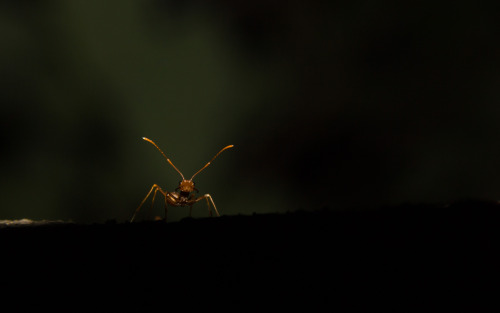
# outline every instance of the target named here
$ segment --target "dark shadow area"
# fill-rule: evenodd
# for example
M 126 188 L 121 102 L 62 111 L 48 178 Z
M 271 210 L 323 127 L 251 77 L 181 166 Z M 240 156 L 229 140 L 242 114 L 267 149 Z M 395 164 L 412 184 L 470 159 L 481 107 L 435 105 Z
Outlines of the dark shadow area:
M 389 308 L 404 309 L 465 307 L 472 304 L 476 307 L 487 303 L 499 277 L 497 268 L 500 260 L 498 252 L 500 232 L 497 226 L 500 215 L 500 204 L 487 202 L 465 201 L 448 205 L 406 205 L 369 210 L 355 209 L 342 212 L 322 211 L 196 219 L 185 219 L 177 223 L 145 222 L 130 224 L 113 223 L 85 225 L 72 224 L 8 227 L 0 229 L 0 245 L 2 249 L 2 284 L 7 291 L 4 297 L 21 296 L 23 307 L 88 308 L 110 311 L 167 311 L 174 308 L 211 310 L 280 309 L 362 309 Z M 479 295 L 480 302 L 471 299 Z

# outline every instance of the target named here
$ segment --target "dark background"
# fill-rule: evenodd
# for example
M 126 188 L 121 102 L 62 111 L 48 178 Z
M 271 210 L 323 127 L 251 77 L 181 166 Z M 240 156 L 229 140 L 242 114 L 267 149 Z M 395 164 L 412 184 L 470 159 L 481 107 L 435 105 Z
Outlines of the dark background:
M 140 139 L 145 136 L 154 140 L 188 178 L 201 167 L 223 146 L 234 143 L 235 148 L 225 152 L 195 180 L 201 193 L 211 193 L 221 214 L 248 214 L 328 207 L 334 209 L 422 202 L 441 203 L 465 198 L 500 199 L 499 58 L 497 7 L 476 1 L 439 2 L 435 1 L 242 1 L 122 1 L 1 1 L 0 7 L 0 218 L 67 219 L 84 222 L 127 219 L 154 182 L 172 191 L 180 179 L 152 145 Z M 170 209 L 170 221 L 187 216 L 186 209 Z M 204 203 L 193 207 L 194 216 L 207 216 Z M 159 204 L 154 215 L 163 213 Z

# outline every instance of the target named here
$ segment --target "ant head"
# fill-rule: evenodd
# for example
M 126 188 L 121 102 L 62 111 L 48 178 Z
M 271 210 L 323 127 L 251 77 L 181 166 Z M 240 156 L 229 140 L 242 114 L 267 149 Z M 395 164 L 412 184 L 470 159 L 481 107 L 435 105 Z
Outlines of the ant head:
M 195 187 L 194 187 L 195 185 L 193 181 L 192 180 L 188 180 L 182 179 L 184 180 L 180 181 L 178 189 L 182 192 L 185 193 L 190 193 L 194 191 Z

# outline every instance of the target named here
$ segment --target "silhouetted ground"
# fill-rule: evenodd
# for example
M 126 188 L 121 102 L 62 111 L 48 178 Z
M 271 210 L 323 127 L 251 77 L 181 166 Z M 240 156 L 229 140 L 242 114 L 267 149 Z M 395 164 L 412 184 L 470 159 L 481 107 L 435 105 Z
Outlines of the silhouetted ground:
M 471 305 L 476 308 L 487 303 L 498 285 L 500 206 L 496 203 L 467 201 L 445 206 L 421 205 L 405 205 L 372 211 L 361 210 L 345 212 L 322 211 L 196 219 L 185 219 L 178 223 L 144 222 L 133 224 L 114 223 L 86 225 L 56 223 L 45 225 L 3 227 L 0 231 L 0 241 L 2 252 L 2 271 L 3 299 L 12 303 L 13 296 L 20 297 L 19 307 L 43 307 L 55 309 L 85 309 L 115 311 L 168 311 L 176 308 L 212 310 L 229 309 L 237 312 L 249 308 L 261 310 L 265 308 L 294 309 L 335 308 L 352 309 L 442 307 Z

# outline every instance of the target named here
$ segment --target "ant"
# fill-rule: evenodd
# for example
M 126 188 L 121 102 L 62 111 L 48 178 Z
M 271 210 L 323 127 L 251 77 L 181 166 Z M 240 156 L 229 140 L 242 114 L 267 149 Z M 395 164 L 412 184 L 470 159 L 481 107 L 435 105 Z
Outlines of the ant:
M 149 142 L 155 146 L 165 158 L 170 165 L 181 175 L 182 181 L 179 182 L 179 186 L 172 192 L 162 190 L 160 186 L 156 184 L 153 185 L 148 193 L 139 206 L 135 211 L 130 220 L 132 223 L 136 215 L 152 192 L 154 191 L 152 201 L 151 207 L 153 207 L 157 192 L 160 192 L 165 198 L 165 222 L 167 218 L 167 209 L 168 205 L 180 207 L 190 206 L 189 217 L 191 214 L 192 206 L 197 202 L 203 199 L 206 199 L 209 213 L 209 216 L 212 216 L 212 211 L 210 205 L 210 201 L 218 217 L 220 215 L 210 194 L 206 194 L 197 198 L 193 192 L 200 192 L 194 186 L 193 178 L 211 164 L 212 161 L 221 153 L 225 150 L 233 147 L 233 145 L 229 145 L 220 150 L 208 163 L 193 175 L 190 179 L 186 180 L 183 175 L 167 157 L 159 147 L 151 140 L 145 137 L 141 138 Z

